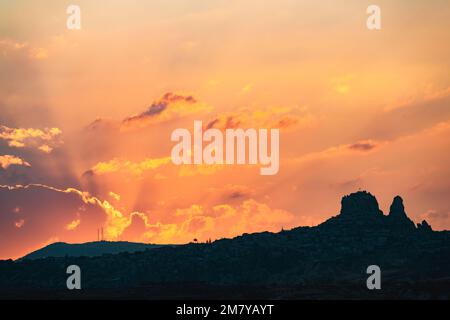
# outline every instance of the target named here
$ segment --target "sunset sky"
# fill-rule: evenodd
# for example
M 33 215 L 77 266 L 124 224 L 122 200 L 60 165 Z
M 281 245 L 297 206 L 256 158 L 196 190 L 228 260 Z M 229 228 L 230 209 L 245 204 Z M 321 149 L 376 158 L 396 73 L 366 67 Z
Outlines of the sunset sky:
M 409 216 L 417 223 L 425 219 L 437 230 L 450 229 L 450 3 L 446 0 L 423 1 L 401 0 L 391 1 L 331 0 L 327 1 L 277 0 L 268 1 L 248 0 L 76 0 L 81 9 L 81 30 L 68 30 L 66 9 L 72 2 L 56 0 L 31 1 L 19 0 L 12 1 L 0 0 L 0 259 L 16 258 L 55 241 L 77 243 L 97 240 L 97 229 L 103 227 L 106 241 L 122 240 L 156 243 L 183 243 L 236 236 L 246 232 L 277 231 L 303 225 L 316 225 L 339 213 L 341 196 L 361 189 L 368 190 L 377 197 L 381 208 L 386 214 L 394 196 L 402 195 Z M 230 127 L 251 128 L 280 128 L 280 170 L 276 176 L 260 176 L 259 166 L 175 165 L 170 162 L 171 132 L 178 127 L 192 130 L 194 119 L 222 130 Z M 374 2 L 381 7 L 382 30 L 371 31 L 366 28 L 366 7 Z

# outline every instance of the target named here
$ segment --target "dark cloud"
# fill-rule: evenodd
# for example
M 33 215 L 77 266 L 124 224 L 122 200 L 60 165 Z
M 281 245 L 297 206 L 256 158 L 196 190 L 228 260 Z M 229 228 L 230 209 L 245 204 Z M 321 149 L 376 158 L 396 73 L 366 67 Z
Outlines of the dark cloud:
M 377 144 L 376 144 L 372 142 L 358 142 L 348 146 L 349 149 L 357 151 L 365 152 L 370 151 L 377 147 Z
M 221 198 L 218 200 L 226 203 L 231 202 L 238 200 L 242 201 L 242 199 L 247 199 L 251 197 L 255 194 L 255 191 L 249 187 L 242 185 L 234 185 L 228 184 L 230 185 L 225 185 L 220 191 L 222 194 Z M 219 191 L 218 189 L 217 191 L 213 191 L 215 192 Z
M 242 122 L 235 118 L 238 116 L 224 116 L 226 117 L 219 118 L 215 118 L 215 119 L 208 122 L 206 126 L 206 129 L 215 128 L 222 129 L 220 130 L 231 129 L 238 129 Z
M 185 96 L 172 93 L 166 93 L 159 101 L 155 102 L 150 106 L 148 110 L 144 112 L 137 116 L 138 117 L 153 116 L 158 114 L 164 111 L 168 106 L 171 103 L 177 102 L 196 103 L 196 99 L 191 96 Z M 127 118 L 126 120 L 123 121 L 127 121 Z
M 194 97 L 189 95 L 187 96 L 174 93 L 170 92 L 165 94 L 162 98 L 157 101 L 153 102 L 147 110 L 137 115 L 133 116 L 127 118 L 122 121 L 122 126 L 127 127 L 133 126 L 135 125 L 140 126 L 145 124 L 150 121 L 150 123 L 152 118 L 156 118 L 166 111 L 173 104 L 179 103 L 183 103 L 191 105 L 197 103 L 197 101 Z M 185 113 L 180 110 L 175 113 L 180 114 Z
M 98 118 L 96 119 L 88 125 L 86 126 L 86 130 L 89 131 L 96 131 L 103 130 L 101 131 L 110 130 L 114 130 L 119 128 L 119 127 L 114 121 L 106 119 Z
M 216 128 L 220 130 L 255 127 L 262 128 L 271 128 L 284 129 L 300 127 L 304 125 L 310 125 L 314 119 L 309 113 L 298 114 L 298 110 L 295 108 L 270 108 L 259 111 L 244 109 L 225 114 L 219 115 L 208 121 L 207 121 L 204 129 Z

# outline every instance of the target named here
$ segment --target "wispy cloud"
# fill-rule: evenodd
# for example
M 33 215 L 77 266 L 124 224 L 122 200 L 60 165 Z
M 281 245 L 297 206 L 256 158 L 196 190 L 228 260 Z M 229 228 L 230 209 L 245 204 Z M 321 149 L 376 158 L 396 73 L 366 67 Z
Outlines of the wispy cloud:
M 362 141 L 364 142 L 359 142 L 352 144 L 348 145 L 348 148 L 352 150 L 364 152 L 366 152 L 374 149 L 379 145 L 373 141 Z
M 236 111 L 218 115 L 206 123 L 206 128 L 217 128 L 223 130 L 231 128 L 275 128 L 284 129 L 308 126 L 313 125 L 315 120 L 313 115 L 307 112 L 304 108 L 294 107 L 271 107 L 273 108 L 257 109 L 259 110 L 241 109 Z
M 30 167 L 31 165 L 27 162 L 20 158 L 12 155 L 1 155 L 0 158 L 0 168 L 4 169 L 8 169 L 11 165 L 16 165 Z
M 294 162 L 302 162 L 313 161 L 323 159 L 327 159 L 345 155 L 355 154 L 359 154 L 363 155 L 376 150 L 388 142 L 381 141 L 367 140 L 359 141 L 354 143 L 346 144 L 330 147 L 324 150 L 316 152 L 309 153 L 305 155 L 299 157 L 294 160 Z
M 25 220 L 23 219 L 19 219 L 21 220 L 16 221 L 14 224 L 15 227 L 19 229 L 23 227 L 25 224 Z
M 77 220 L 74 220 L 68 224 L 66 226 L 66 230 L 72 231 L 73 230 L 74 230 L 80 225 L 81 221 L 80 219 L 75 219 Z
M 29 43 L 25 42 L 21 42 L 10 39 L 0 39 L 0 49 L 3 53 L 3 55 L 7 55 L 14 54 L 18 52 L 25 55 L 28 59 L 35 60 L 43 60 L 49 58 L 49 53 L 46 48 L 38 47 L 32 47 Z
M 94 174 L 99 175 L 118 172 L 129 174 L 136 176 L 140 176 L 146 171 L 150 170 L 154 170 L 162 166 L 171 162 L 171 157 L 164 157 L 160 158 L 148 158 L 139 162 L 133 162 L 128 160 L 116 159 L 118 158 L 105 162 L 100 162 L 96 164 L 89 170 L 84 174 Z

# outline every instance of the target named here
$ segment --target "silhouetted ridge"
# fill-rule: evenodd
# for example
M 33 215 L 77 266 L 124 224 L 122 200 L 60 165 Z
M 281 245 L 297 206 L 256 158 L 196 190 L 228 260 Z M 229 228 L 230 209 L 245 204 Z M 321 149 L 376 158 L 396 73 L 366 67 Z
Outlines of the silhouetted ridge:
M 126 242 L 116 242 L 101 241 L 97 242 L 91 242 L 80 244 L 69 244 L 60 242 L 51 244 L 47 246 L 28 254 L 20 259 L 40 259 L 50 257 L 80 257 L 84 256 L 89 257 L 100 256 L 104 254 L 116 254 L 124 252 L 130 252 L 130 253 L 162 247 L 162 245 L 157 245 L 140 243 Z
M 222 239 L 212 242 L 162 246 L 150 249 L 99 255 L 98 247 L 120 247 L 124 244 L 103 242 L 70 247 L 72 255 L 68 254 L 67 245 L 55 244 L 38 253 L 44 258 L 0 261 L 0 298 L 28 297 L 73 298 L 88 298 L 189 299 L 193 298 L 264 299 L 328 298 L 335 299 L 393 298 L 398 299 L 449 299 L 450 285 L 450 231 L 433 231 L 426 221 L 419 223 L 416 228 L 406 214 L 402 199 L 398 196 L 394 198 L 388 216 L 380 211 L 376 198 L 368 192 L 360 191 L 343 197 L 340 214 L 315 227 L 301 227 L 276 233 L 266 232 L 247 234 L 231 239 Z M 75 294 L 66 288 L 66 269 L 70 264 L 82 267 L 82 293 Z M 380 266 L 382 273 L 382 290 L 376 292 L 366 289 L 367 267 L 373 264 Z M 89 256 L 91 245 L 94 249 L 95 256 Z

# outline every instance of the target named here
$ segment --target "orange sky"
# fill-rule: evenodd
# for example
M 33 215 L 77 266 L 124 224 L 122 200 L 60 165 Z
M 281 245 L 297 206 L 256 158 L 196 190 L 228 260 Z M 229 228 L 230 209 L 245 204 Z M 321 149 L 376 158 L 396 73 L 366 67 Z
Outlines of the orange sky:
M 385 213 L 397 193 L 404 198 L 407 212 L 416 223 L 425 218 L 437 230 L 450 229 L 449 181 L 450 107 L 450 26 L 448 1 L 377 1 L 382 13 L 382 30 L 370 32 L 366 27 L 366 8 L 373 2 L 357 1 L 230 1 L 221 0 L 77 1 L 81 9 L 82 30 L 66 30 L 66 4 L 60 1 L 18 1 L 0 3 L 0 259 L 15 258 L 54 241 L 81 242 L 97 240 L 97 228 L 104 227 L 106 240 L 123 240 L 159 243 L 184 243 L 196 238 L 202 241 L 253 232 L 317 224 L 338 213 L 340 196 L 364 188 L 376 196 Z M 176 128 L 192 128 L 194 119 L 225 129 L 228 120 L 244 128 L 281 128 L 280 171 L 276 176 L 260 176 L 258 166 L 174 166 L 170 160 L 170 133 Z M 165 109 L 155 117 L 145 113 L 151 106 L 162 105 Z

